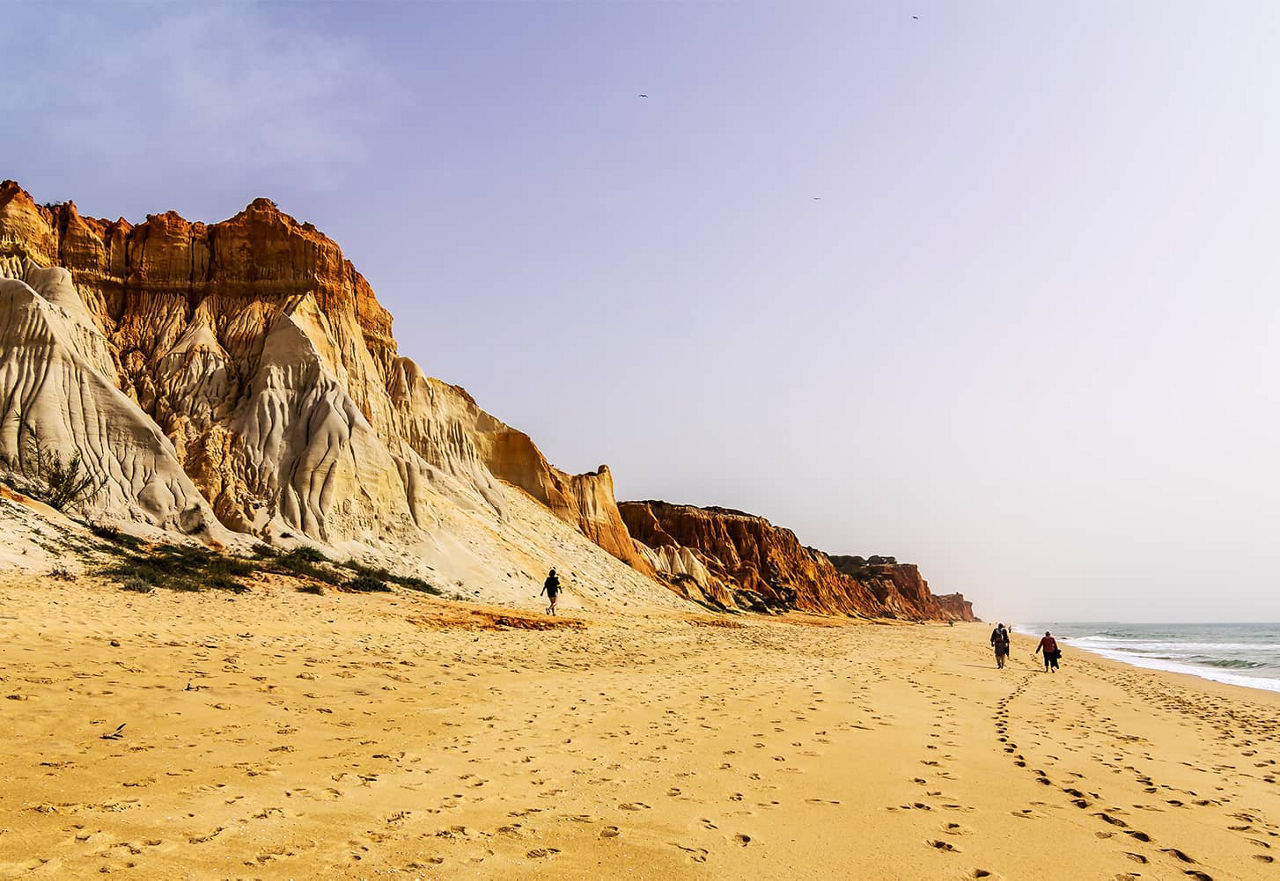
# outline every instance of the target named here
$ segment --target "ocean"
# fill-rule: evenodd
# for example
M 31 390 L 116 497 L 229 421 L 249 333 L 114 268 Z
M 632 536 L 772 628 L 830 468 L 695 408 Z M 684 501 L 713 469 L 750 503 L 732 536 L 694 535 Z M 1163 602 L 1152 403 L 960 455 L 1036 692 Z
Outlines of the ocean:
M 1019 633 L 1040 636 L 1048 629 L 1059 640 L 1064 651 L 1064 664 L 1069 662 L 1071 650 L 1084 650 L 1136 666 L 1189 674 L 1224 683 L 1280 692 L 1280 624 L 1130 624 L 1108 623 L 1050 623 L 1019 625 L 1014 628 Z

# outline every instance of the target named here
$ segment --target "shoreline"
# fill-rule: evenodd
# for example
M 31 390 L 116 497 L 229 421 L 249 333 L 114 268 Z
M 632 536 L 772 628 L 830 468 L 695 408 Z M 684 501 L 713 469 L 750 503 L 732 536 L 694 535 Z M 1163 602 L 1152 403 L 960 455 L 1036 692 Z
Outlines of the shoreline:
M 1058 637 L 1055 631 L 1055 636 L 1064 647 L 1087 653 L 1096 658 L 1102 658 L 1139 669 L 1193 677 L 1205 681 L 1234 686 L 1255 691 L 1280 693 L 1280 675 L 1274 678 L 1250 675 L 1193 663 L 1156 658 L 1148 658 L 1119 651 L 1079 645 L 1075 642 L 1083 637 Z M 1020 631 L 1013 631 L 1018 635 L 1038 641 L 1039 631 L 1033 634 Z M 1054 623 L 1045 627 L 1052 630 Z M 1081 626 L 1077 624 L 1056 626 Z
M 102 582 L 0 577 L 0 707 L 7 727 L 0 751 L 0 877 L 80 877 L 123 871 L 154 878 L 600 878 L 994 879 L 1169 878 L 1255 879 L 1280 857 L 1279 695 L 1139 668 L 1082 652 L 1068 654 L 1058 674 L 1044 674 L 1030 655 L 1036 643 L 1017 633 L 1011 664 L 997 672 L 987 642 L 988 624 L 886 626 L 847 619 L 576 612 L 554 622 L 533 612 L 440 602 L 408 594 L 306 596 L 270 583 L 245 594 L 131 594 Z

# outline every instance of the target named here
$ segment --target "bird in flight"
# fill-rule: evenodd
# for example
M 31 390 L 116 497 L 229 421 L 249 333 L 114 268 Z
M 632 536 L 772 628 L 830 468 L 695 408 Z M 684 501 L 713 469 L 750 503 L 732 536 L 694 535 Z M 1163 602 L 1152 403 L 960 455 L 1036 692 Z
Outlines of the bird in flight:
M 649 96 L 646 94 L 642 93 L 638 95 L 639 98 L 643 98 L 647 99 Z
M 919 20 L 919 16 L 917 15 L 913 15 L 912 18 L 914 20 Z

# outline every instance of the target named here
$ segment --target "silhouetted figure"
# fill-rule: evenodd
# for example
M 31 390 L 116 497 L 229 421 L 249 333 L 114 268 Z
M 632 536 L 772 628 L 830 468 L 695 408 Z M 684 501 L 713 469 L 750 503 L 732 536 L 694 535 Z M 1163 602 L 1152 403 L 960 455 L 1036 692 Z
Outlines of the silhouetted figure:
M 547 614 L 552 615 L 556 614 L 558 595 L 561 589 L 561 585 L 555 570 L 553 567 L 544 583 L 543 589 L 540 594 L 544 593 L 548 596 L 549 602 Z
M 1057 645 L 1056 641 L 1049 631 L 1046 631 L 1044 636 L 1038 644 L 1034 654 L 1043 651 L 1043 658 L 1045 666 L 1045 672 L 1049 672 L 1051 668 L 1055 673 L 1058 669 L 1061 652 Z
M 998 669 L 1003 669 L 1010 652 L 1010 635 L 1004 624 L 1000 623 L 993 631 L 990 638 L 990 642 L 994 650 Z

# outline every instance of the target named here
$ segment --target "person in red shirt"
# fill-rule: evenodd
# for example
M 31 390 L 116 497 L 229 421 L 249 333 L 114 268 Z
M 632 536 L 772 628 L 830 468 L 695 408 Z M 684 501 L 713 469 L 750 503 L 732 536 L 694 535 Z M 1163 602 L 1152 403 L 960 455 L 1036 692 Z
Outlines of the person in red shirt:
M 1045 665 L 1045 672 L 1049 672 L 1051 667 L 1055 673 L 1058 669 L 1058 663 L 1061 653 L 1057 646 L 1056 641 L 1049 631 L 1046 631 L 1044 636 L 1038 644 L 1034 654 L 1039 653 L 1043 650 L 1043 658 Z

